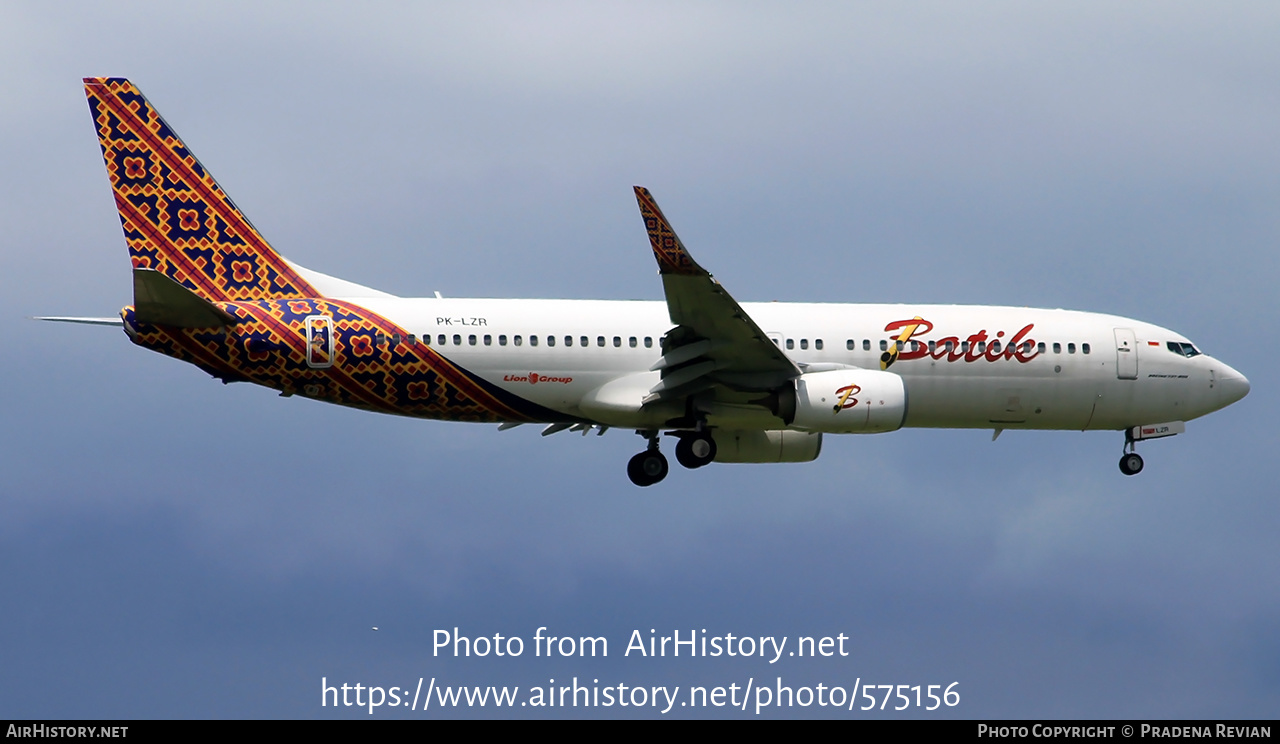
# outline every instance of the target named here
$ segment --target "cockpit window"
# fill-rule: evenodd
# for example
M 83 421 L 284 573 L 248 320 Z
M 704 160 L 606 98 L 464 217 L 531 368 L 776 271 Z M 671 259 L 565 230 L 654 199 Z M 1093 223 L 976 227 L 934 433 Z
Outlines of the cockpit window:
M 1193 344 L 1185 342 L 1175 342 L 1171 341 L 1166 344 L 1168 349 L 1174 353 L 1190 358 L 1202 354 Z

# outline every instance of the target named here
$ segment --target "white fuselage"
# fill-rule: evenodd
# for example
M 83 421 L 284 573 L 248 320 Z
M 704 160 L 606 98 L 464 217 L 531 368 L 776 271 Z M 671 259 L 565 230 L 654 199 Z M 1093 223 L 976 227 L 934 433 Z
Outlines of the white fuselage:
M 879 371 L 884 348 L 892 348 L 908 323 L 918 323 L 889 369 L 903 378 L 909 401 L 904 426 L 957 428 L 1120 429 L 1147 423 L 1190 420 L 1226 406 L 1247 394 L 1249 382 L 1231 367 L 1198 351 L 1192 357 L 1169 347 L 1191 344 L 1180 334 L 1152 324 L 1116 316 L 1075 311 L 985 306 L 776 303 L 743 303 L 742 308 L 803 370 L 855 367 Z M 459 366 L 516 395 L 559 412 L 613 426 L 649 426 L 660 422 L 647 418 L 639 402 L 660 376 L 649 369 L 661 356 L 660 340 L 672 325 L 664 302 L 363 297 L 350 300 L 392 320 Z M 635 399 L 634 411 L 586 406 L 597 390 L 629 378 L 634 382 L 622 391 Z M 769 427 L 769 421 L 719 421 L 722 426 Z

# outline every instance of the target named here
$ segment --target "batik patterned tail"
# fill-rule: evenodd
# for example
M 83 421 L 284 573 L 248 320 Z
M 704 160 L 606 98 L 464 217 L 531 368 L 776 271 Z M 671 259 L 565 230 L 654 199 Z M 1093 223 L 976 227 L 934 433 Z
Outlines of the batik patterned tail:
M 272 249 L 132 82 L 124 78 L 84 78 L 85 88 L 134 268 L 156 269 L 211 302 L 315 297 L 320 294 Z

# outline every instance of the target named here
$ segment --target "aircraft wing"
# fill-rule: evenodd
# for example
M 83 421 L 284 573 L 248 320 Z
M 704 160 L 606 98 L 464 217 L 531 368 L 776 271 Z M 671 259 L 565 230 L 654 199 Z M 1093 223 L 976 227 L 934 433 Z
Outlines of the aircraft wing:
M 647 189 L 637 186 L 635 192 L 662 278 L 670 317 L 675 326 L 663 339 L 663 356 L 653 368 L 662 372 L 661 382 L 653 388 L 647 402 L 692 394 L 719 384 L 738 391 L 768 391 L 801 374 L 800 369 L 768 337 L 712 275 L 694 261 L 664 216 Z

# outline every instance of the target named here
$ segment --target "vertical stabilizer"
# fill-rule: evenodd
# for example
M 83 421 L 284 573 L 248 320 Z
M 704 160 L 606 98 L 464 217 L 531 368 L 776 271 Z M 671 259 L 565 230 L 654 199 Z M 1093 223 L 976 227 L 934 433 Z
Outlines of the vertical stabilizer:
M 132 82 L 123 78 L 84 78 L 85 88 L 134 269 L 153 269 L 210 302 L 320 296 L 318 291 L 273 250 Z

